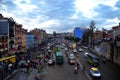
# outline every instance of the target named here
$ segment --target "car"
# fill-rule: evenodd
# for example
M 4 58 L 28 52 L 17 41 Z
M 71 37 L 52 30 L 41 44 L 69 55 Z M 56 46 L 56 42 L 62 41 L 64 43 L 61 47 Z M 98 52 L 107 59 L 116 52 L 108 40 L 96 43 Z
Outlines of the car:
M 49 59 L 48 61 L 48 65 L 52 65 L 56 62 L 52 59 Z
M 101 78 L 101 74 L 99 70 L 97 69 L 99 68 L 93 67 L 91 68 L 90 69 L 90 73 L 93 78 L 99 78 L 100 79 Z
M 81 46 L 83 47 L 81 48 L 88 49 L 88 47 L 86 46 Z
M 76 62 L 76 60 L 74 59 L 70 59 L 67 61 L 71 64 L 75 64 Z
M 89 52 L 85 52 L 84 55 L 85 59 L 87 57 L 88 53 Z
M 75 59 L 75 55 L 73 54 L 69 54 L 69 59 Z
M 83 49 L 81 48 L 79 48 L 78 51 L 83 52 Z
M 61 45 L 61 49 L 64 49 L 63 45 L 62 47 Z
M 72 51 L 75 53 L 77 53 L 77 50 L 75 49 Z
M 69 48 L 65 48 L 65 51 L 69 50 L 67 49 Z

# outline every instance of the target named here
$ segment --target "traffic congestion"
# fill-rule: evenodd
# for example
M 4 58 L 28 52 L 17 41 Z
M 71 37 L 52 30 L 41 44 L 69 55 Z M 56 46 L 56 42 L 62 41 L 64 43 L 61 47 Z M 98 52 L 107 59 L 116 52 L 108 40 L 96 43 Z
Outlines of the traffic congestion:
M 19 71 L 14 74 L 14 76 L 13 75 L 11 77 L 7 77 L 6 79 L 16 80 L 16 77 L 21 76 L 18 80 L 21 80 L 22 79 L 26 80 L 26 79 L 29 80 L 30 79 L 31 80 L 35 79 L 36 80 L 42 79 L 42 80 L 53 80 L 54 78 L 55 80 L 65 80 L 65 79 L 70 79 L 70 80 L 73 80 L 76 79 L 76 80 L 82 79 L 82 80 L 85 79 L 85 80 L 107 80 L 110 72 L 106 72 L 107 67 L 109 67 L 109 63 L 111 62 L 103 57 L 96 55 L 96 54 L 91 52 L 88 47 L 85 46 L 78 46 L 78 45 L 74 45 L 75 43 L 68 40 L 65 40 L 63 37 L 61 41 L 59 38 L 58 39 L 56 38 L 56 40 L 50 39 L 49 42 L 46 43 L 44 46 L 35 48 L 33 50 L 30 51 L 28 51 L 29 53 L 25 53 L 25 55 L 22 54 L 21 55 L 19 55 L 19 58 L 17 62 L 18 64 L 14 65 L 13 64 L 10 64 L 8 65 L 8 72 L 7 75 L 9 75 L 11 73 L 14 72 L 14 71 L 19 70 Z M 10 59 L 13 63 L 15 63 L 17 59 L 17 57 L 13 56 L 13 57 L 6 58 L 9 60 Z M 32 73 L 32 71 L 36 70 L 36 74 L 34 74 L 34 76 L 32 77 L 30 76 L 30 74 L 33 75 Z M 117 75 L 115 75 L 115 77 L 113 76 L 113 79 L 115 79 L 119 77 L 116 77 Z M 4 61 L 5 59 L 2 59 L 0 61 Z M 24 77 L 22 77 L 21 75 L 24 75 Z M 16 68 L 15 67 L 16 66 Z

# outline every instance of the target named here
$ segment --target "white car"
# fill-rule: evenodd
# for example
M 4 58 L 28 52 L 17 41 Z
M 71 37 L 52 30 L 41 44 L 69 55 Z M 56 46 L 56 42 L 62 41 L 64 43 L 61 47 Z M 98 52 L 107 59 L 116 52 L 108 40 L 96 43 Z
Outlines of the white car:
M 101 78 L 101 74 L 99 70 L 97 69 L 99 68 L 93 67 L 90 69 L 90 74 L 91 74 L 93 78 Z
M 77 50 L 75 49 L 72 51 L 75 53 L 77 53 Z
M 69 59 L 75 59 L 75 55 L 74 54 L 70 54 L 69 57 Z
M 85 59 L 87 57 L 88 53 L 89 52 L 85 52 L 84 55 Z
M 55 63 L 56 62 L 52 59 L 49 59 L 48 62 L 49 65 L 51 65 Z
M 69 48 L 65 48 L 65 51 L 69 50 L 67 49 Z
M 81 48 L 79 48 L 78 51 L 83 52 L 83 49 Z

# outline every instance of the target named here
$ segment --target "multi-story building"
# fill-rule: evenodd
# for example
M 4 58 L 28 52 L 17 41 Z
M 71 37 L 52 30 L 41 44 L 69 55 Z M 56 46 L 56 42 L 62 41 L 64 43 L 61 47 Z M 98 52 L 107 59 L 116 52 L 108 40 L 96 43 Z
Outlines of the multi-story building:
M 45 41 L 47 37 L 47 34 L 45 30 L 41 29 L 40 32 L 40 34 L 41 42 Z
M 113 56 L 114 54 L 113 60 L 114 62 L 120 64 L 120 22 L 118 26 L 116 26 L 112 27 L 114 40 L 114 53 Z
M 9 50 L 11 54 L 14 54 L 16 49 L 15 48 L 15 22 L 11 16 L 8 20 L 9 22 Z
M 22 50 L 25 51 L 26 51 L 26 36 L 27 30 L 26 30 L 22 28 L 21 30 L 22 34 Z
M 120 23 L 119 26 L 116 26 L 112 27 L 113 33 L 113 37 L 117 37 L 115 36 L 120 35 Z
M 96 42 L 100 41 L 104 38 L 103 37 L 102 31 L 98 30 L 96 30 L 93 35 L 94 35 L 94 38 Z
M 19 52 L 22 48 L 22 25 L 21 24 L 17 24 L 16 22 L 15 27 L 15 44 L 18 51 Z
M 0 58 L 7 55 L 8 53 L 8 36 L 4 36 L 0 35 Z
M 78 27 L 77 26 L 74 30 L 74 37 L 77 38 L 82 39 L 83 35 L 83 34 L 86 30 L 86 28 Z
M 8 39 L 9 35 L 8 30 L 8 24 L 9 26 L 8 20 L 1 17 L 0 22 L 0 57 L 5 56 L 6 53 L 7 55 L 9 51 L 9 44 Z M 5 54 L 4 52 L 4 50 L 7 50 Z
M 18 52 L 21 51 L 25 51 L 26 49 L 26 34 L 27 30 L 23 28 L 22 29 L 22 24 L 17 24 L 16 22 L 15 29 L 15 44 Z
M 26 46 L 27 50 L 28 50 L 34 47 L 34 42 L 35 36 L 31 33 L 26 33 Z
M 110 30 L 106 30 L 102 31 L 102 34 L 103 40 L 100 45 L 99 48 L 100 46 L 100 54 L 101 54 L 107 58 L 108 59 L 118 64 L 120 64 L 120 53 L 119 55 L 120 51 L 120 25 L 112 27 L 112 29 Z
M 0 37 L 1 37 L 1 39 L 4 39 L 5 38 L 6 39 L 5 42 L 6 42 L 6 40 L 7 40 L 8 43 L 7 43 L 8 46 L 7 46 L 7 48 L 1 50 L 9 50 L 6 52 L 9 53 L 9 51 L 11 52 L 13 49 L 15 44 L 14 44 L 14 25 L 15 25 L 15 21 L 12 19 L 12 17 L 8 18 L 3 17 L 2 14 L 0 14 Z M 4 40 L 1 40 L 4 41 Z M 7 39 L 6 38 L 7 38 Z
M 35 28 L 35 29 L 30 31 L 30 33 L 32 33 L 35 37 L 35 45 L 37 45 L 41 43 L 40 30 L 40 29 Z

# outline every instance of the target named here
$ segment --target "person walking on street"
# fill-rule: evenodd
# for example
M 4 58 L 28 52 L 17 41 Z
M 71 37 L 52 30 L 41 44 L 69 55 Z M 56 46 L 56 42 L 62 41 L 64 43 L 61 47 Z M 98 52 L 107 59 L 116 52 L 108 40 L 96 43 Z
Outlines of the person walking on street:
M 83 72 L 85 72 L 85 66 L 83 64 Z

